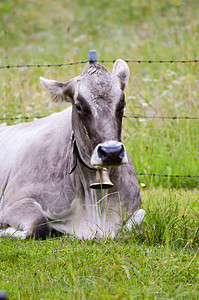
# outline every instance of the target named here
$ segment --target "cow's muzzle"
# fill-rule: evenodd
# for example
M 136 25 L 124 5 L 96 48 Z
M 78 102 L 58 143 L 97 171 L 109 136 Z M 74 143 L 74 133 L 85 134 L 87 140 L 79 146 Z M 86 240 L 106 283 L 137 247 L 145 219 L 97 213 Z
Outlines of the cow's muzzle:
M 128 163 L 127 162 L 127 158 L 125 146 L 121 142 L 113 141 L 107 141 L 109 142 L 102 143 L 97 145 L 93 152 L 91 159 L 91 164 L 94 166 L 105 167 L 109 167 L 111 166 L 116 167 L 122 164 Z

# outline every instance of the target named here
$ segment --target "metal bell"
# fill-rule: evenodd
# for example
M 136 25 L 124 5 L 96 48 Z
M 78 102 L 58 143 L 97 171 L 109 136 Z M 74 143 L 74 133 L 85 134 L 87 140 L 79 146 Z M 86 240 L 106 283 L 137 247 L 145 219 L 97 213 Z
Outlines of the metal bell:
M 95 189 L 106 189 L 110 188 L 114 186 L 112 182 L 111 182 L 109 177 L 108 170 L 105 168 L 101 168 L 96 171 L 96 175 L 94 181 L 90 184 L 90 188 Z

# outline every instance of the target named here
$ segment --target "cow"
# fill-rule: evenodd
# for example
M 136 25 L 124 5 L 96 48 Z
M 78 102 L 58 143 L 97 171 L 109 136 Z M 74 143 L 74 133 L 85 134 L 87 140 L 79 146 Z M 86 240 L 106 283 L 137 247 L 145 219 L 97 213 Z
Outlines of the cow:
M 105 237 L 114 237 L 119 235 L 124 226 L 129 229 L 133 226 L 142 225 L 145 213 L 141 206 L 140 190 L 133 164 L 121 139 L 122 122 L 125 103 L 124 91 L 129 79 L 130 73 L 128 66 L 125 61 L 118 59 L 114 64 L 112 73 L 104 66 L 100 64 L 91 64 L 86 66 L 81 75 L 66 82 L 61 82 L 40 78 L 41 82 L 51 95 L 53 101 L 69 101 L 72 105 L 60 112 L 31 122 L 0 128 L 0 237 L 11 237 L 15 239 L 27 239 L 31 237 L 38 239 L 45 239 L 54 231 L 64 234 L 74 235 L 78 238 L 90 239 Z M 105 169 L 113 185 L 105 189 L 102 184 L 100 189 L 92 189 L 90 185 L 97 173 Z

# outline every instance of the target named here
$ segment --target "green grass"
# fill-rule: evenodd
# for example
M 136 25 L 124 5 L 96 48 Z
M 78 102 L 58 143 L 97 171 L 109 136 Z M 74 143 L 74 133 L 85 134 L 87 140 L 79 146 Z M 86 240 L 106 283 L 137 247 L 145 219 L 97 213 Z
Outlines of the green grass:
M 187 192 L 182 190 L 172 191 L 154 189 L 142 191 L 143 206 L 146 210 L 146 224 L 141 230 L 124 233 L 120 239 L 107 239 L 88 241 L 65 237 L 50 239 L 43 241 L 14 241 L 7 239 L 0 239 L 0 263 L 1 267 L 0 278 L 0 287 L 9 293 L 11 299 L 113 299 L 197 299 L 199 292 L 199 287 L 198 283 L 199 275 L 198 271 L 199 267 L 198 252 L 199 239 L 198 222 L 198 207 L 199 193 L 195 191 Z
M 0 289 L 6 290 L 12 299 L 166 299 L 197 299 L 199 295 L 198 277 L 199 213 L 199 205 L 198 178 L 185 178 L 138 176 L 141 187 L 143 206 L 147 213 L 145 226 L 140 230 L 125 232 L 121 238 L 116 240 L 86 241 L 65 237 L 43 241 L 14 241 L 7 239 L 0 239 Z M 98 50 L 98 59 L 109 60 L 118 59 L 169 60 L 198 59 L 199 37 L 199 8 L 197 0 L 171 0 L 163 1 L 127 0 L 103 1 L 78 0 L 36 1 L 9 0 L 0 2 L 0 65 L 62 63 L 87 60 L 89 49 Z M 189 175 L 198 175 L 198 159 L 199 125 L 198 120 L 137 119 L 125 118 L 123 124 L 123 139 L 137 171 L 149 173 Z M 160 116 L 198 116 L 199 107 L 198 96 L 199 87 L 198 64 L 147 64 L 129 63 L 131 78 L 126 92 L 127 104 L 125 115 Z M 62 81 L 66 81 L 81 73 L 85 65 L 76 65 L 64 67 L 46 68 L 0 69 L 0 117 L 48 115 L 64 108 L 51 103 L 49 96 L 39 82 L 39 76 Z M 22 122 L 18 121 L 2 121 L 1 126 Z M 111 70 L 112 64 L 107 62 L 106 66 Z
M 176 297 L 180 294 L 185 299 L 197 299 L 197 265 L 195 265 L 195 259 L 196 252 L 192 251 L 186 252 L 182 251 L 177 255 L 171 251 L 166 251 L 162 246 L 158 247 L 150 247 L 142 245 L 134 245 L 129 240 L 128 244 L 120 244 L 108 241 L 92 242 L 88 243 L 77 241 L 73 242 L 60 240 L 49 240 L 45 243 L 39 242 L 36 244 L 28 241 L 23 249 L 19 243 L 14 247 L 18 250 L 10 248 L 10 242 L 7 256 L 9 268 L 3 263 L 3 270 L 4 288 L 10 288 L 10 293 L 11 299 L 111 299 L 150 299 L 172 297 Z M 154 260 L 152 265 L 151 263 L 152 258 Z M 34 253 L 32 249 L 34 246 Z

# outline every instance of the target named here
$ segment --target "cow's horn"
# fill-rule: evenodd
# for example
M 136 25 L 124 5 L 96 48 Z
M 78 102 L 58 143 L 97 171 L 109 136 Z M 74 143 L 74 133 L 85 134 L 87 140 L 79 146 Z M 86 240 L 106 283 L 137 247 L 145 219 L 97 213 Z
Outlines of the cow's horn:
M 90 185 L 90 188 L 95 189 L 106 189 L 110 188 L 114 186 L 112 182 L 111 182 L 109 177 L 108 170 L 105 168 L 101 168 L 96 171 L 95 179 L 93 181 Z

